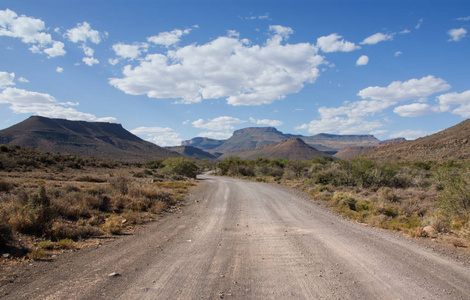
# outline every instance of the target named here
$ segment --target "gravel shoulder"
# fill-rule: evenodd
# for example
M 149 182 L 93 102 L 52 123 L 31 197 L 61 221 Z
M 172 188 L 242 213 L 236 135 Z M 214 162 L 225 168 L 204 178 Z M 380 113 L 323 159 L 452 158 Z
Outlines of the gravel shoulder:
M 213 176 L 203 175 L 198 187 L 193 188 L 187 201 L 188 205 L 175 215 L 168 215 L 130 235 L 117 237 L 114 241 L 88 247 L 74 253 L 66 253 L 49 262 L 35 262 L 12 271 L 17 272 L 19 277 L 11 283 L 4 285 L 0 297 L 8 299 L 248 299 L 468 299 L 470 292 L 470 269 L 467 265 L 444 256 L 405 238 L 345 220 L 286 188 L 274 185 Z

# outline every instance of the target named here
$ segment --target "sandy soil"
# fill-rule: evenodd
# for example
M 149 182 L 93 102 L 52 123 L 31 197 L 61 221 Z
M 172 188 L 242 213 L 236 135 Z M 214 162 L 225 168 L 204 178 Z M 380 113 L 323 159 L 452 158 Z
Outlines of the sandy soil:
M 274 185 L 203 175 L 199 186 L 191 191 L 187 206 L 177 215 L 170 215 L 127 236 L 122 236 L 111 242 L 86 248 L 74 253 L 66 253 L 49 262 L 37 262 L 12 270 L 19 277 L 3 287 L 1 296 L 5 299 L 470 299 L 470 267 L 399 236 L 344 220 L 285 188 Z

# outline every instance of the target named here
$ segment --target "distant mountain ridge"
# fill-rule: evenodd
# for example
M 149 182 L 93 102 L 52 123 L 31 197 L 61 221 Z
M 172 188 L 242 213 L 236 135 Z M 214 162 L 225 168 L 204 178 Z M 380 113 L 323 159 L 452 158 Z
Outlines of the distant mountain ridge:
M 7 144 L 38 148 L 44 151 L 65 153 L 96 157 L 108 159 L 127 161 L 142 161 L 160 158 L 179 157 L 178 153 L 162 148 L 152 143 L 145 141 L 126 130 L 119 124 L 102 122 L 73 121 L 62 119 L 54 119 L 37 116 L 32 116 L 22 122 L 0 131 L 0 144 Z
M 166 148 L 170 150 L 178 153 L 186 157 L 189 157 L 195 159 L 214 159 L 217 157 L 210 153 L 203 150 L 199 148 L 190 146 L 176 146 L 174 147 L 168 147 Z
M 323 152 L 319 151 L 309 146 L 301 138 L 290 138 L 279 142 L 257 147 L 256 148 L 235 150 L 225 152 L 219 159 L 223 159 L 230 156 L 237 156 L 242 159 L 251 160 L 261 157 L 269 159 L 277 159 L 300 160 L 310 160 L 316 157 L 328 156 Z
M 231 137 L 226 140 L 214 140 L 199 137 L 191 140 L 182 142 L 182 145 L 190 145 L 214 153 L 223 153 L 236 150 L 251 149 L 262 146 L 280 142 L 292 138 L 300 138 L 307 144 L 315 149 L 326 153 L 332 155 L 346 147 L 367 147 L 378 146 L 382 142 L 371 135 L 338 135 L 321 133 L 313 136 L 306 136 L 289 134 L 285 134 L 273 127 L 250 127 L 242 129 L 236 130 Z M 216 147 L 207 148 L 208 144 Z M 214 146 L 218 143 L 218 146 Z

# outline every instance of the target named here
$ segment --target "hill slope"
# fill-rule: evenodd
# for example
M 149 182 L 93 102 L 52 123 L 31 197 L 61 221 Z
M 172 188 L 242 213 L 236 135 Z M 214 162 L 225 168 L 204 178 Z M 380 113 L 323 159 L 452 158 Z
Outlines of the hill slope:
M 243 159 L 249 160 L 261 157 L 269 159 L 276 159 L 303 160 L 310 160 L 316 157 L 324 157 L 326 154 L 311 147 L 299 138 L 291 138 L 280 142 L 259 147 L 251 149 L 245 149 L 225 152 L 219 159 L 223 159 L 230 156 L 237 156 Z
M 175 147 L 168 147 L 167 149 L 178 153 L 186 157 L 188 157 L 198 159 L 213 159 L 217 158 L 213 155 L 207 152 L 195 147 L 189 146 L 177 146 Z
M 32 116 L 24 121 L 11 127 L 0 131 L 0 144 L 7 144 L 38 148 L 44 151 L 66 153 L 127 161 L 143 161 L 158 158 L 166 158 L 180 156 L 177 153 L 160 147 L 152 143 L 143 140 L 126 130 L 119 124 L 100 122 L 72 121 L 61 119 L 53 119 L 36 116 Z
M 421 161 L 436 161 L 440 162 L 449 160 L 462 161 L 470 158 L 470 120 L 468 119 L 461 123 L 432 135 L 417 139 L 412 141 L 408 141 L 383 145 L 371 151 L 362 154 L 362 157 L 388 161 L 408 161 L 412 162 Z

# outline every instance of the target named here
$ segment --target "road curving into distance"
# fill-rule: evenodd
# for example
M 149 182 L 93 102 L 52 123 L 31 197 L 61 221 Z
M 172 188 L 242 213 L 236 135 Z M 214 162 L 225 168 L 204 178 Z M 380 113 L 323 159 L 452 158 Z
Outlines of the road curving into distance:
M 22 276 L 5 288 L 4 299 L 470 299 L 470 268 L 420 246 L 404 238 L 342 219 L 282 186 L 245 181 L 231 178 L 203 175 L 199 186 L 192 191 L 187 205 L 180 214 L 167 216 L 129 236 L 124 236 L 102 246 L 62 255 L 52 262 L 34 263 L 27 276 Z

